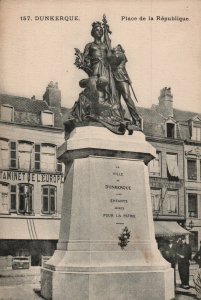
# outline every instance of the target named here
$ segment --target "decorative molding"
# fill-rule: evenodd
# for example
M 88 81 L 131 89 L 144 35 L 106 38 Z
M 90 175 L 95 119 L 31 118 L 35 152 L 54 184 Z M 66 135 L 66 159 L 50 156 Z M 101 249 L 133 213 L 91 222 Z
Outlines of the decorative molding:
M 170 181 L 166 178 L 154 177 L 149 177 L 150 179 L 150 187 L 156 187 L 163 188 L 163 187 L 175 189 L 175 188 L 178 189 L 182 187 L 183 187 L 184 183 L 184 180 L 180 179 L 177 181 Z
M 172 138 L 161 137 L 147 136 L 146 135 L 146 140 L 152 142 L 150 141 L 155 142 L 156 142 L 168 144 L 182 145 L 184 144 L 184 140 L 180 140 Z
M 187 157 L 189 155 L 194 155 L 198 157 L 200 157 L 201 155 L 201 149 L 198 145 L 197 147 L 195 147 L 192 149 L 188 151 L 185 151 L 185 156 Z

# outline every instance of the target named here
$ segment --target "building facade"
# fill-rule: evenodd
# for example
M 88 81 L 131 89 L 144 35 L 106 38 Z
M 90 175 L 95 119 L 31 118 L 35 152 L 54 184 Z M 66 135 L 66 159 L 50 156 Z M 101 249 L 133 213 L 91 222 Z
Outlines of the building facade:
M 59 235 L 63 186 L 65 175 L 64 167 L 56 158 L 56 148 L 64 143 L 64 122 L 68 119 L 69 109 L 61 107 L 61 93 L 56 83 L 51 82 L 47 87 L 42 100 L 36 100 L 34 96 L 30 99 L 16 96 L 0 95 L 0 224 L 1 228 L 0 235 L 0 257 L 15 256 L 22 250 L 28 251 L 31 257 L 32 265 L 40 265 L 42 256 L 51 256 L 55 250 Z M 171 236 L 187 235 L 193 250 L 197 251 L 201 235 L 201 116 L 195 113 L 178 110 L 173 108 L 173 98 L 170 88 L 163 88 L 160 93 L 158 105 L 154 105 L 150 108 L 137 107 L 142 120 L 143 128 L 147 140 L 156 148 L 157 156 L 148 164 L 150 180 L 151 195 L 156 238 L 160 247 Z
M 174 109 L 173 104 L 173 96 L 171 93 L 171 89 L 166 87 L 161 90 L 158 105 L 153 105 L 151 109 L 139 108 L 139 111 L 144 121 L 144 132 L 148 141 L 156 148 L 157 154 L 156 158 L 148 164 L 149 169 L 153 216 L 155 225 L 156 237 L 159 243 L 168 238 L 171 234 L 176 237 L 187 233 L 193 251 L 197 251 L 201 237 L 201 176 L 200 172 L 201 162 L 200 158 L 201 148 L 201 117 L 195 113 Z
M 191 234 L 189 238 L 193 249 L 197 250 L 199 246 L 199 241 L 201 241 L 201 115 L 197 115 L 196 113 L 184 112 L 182 115 L 181 112 L 177 112 L 178 116 L 177 118 L 181 120 L 181 128 L 183 135 L 185 141 L 184 146 L 185 186 L 185 195 L 186 217 L 186 227 L 190 230 Z
M 57 147 L 61 145 L 64 140 L 63 123 L 67 117 L 68 109 L 61 107 L 61 93 L 57 85 L 51 82 L 48 86 L 42 100 L 36 100 L 34 96 L 31 99 L 5 95 L 1 95 L 0 126 L 0 225 L 1 229 L 0 234 L 0 256 L 6 256 L 8 255 L 17 256 L 20 251 L 30 253 L 32 265 L 37 265 L 41 264 L 41 257 L 51 255 L 55 249 L 58 238 L 60 221 L 64 174 L 64 169 L 63 164 L 58 161 L 56 155 Z

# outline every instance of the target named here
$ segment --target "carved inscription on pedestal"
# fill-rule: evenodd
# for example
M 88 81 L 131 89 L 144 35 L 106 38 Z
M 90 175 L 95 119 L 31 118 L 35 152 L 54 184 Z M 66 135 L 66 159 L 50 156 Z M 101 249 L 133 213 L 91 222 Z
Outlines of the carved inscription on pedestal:
M 109 178 L 111 178 L 111 183 L 104 184 L 104 188 L 106 192 L 105 194 L 110 205 L 108 206 L 107 204 L 107 209 L 108 211 L 103 212 L 103 217 L 106 218 L 114 219 L 114 222 L 118 225 L 124 225 L 127 219 L 133 219 L 136 217 L 135 213 L 131 208 L 131 202 L 133 198 L 133 196 L 132 185 L 129 185 L 129 179 L 127 175 L 125 169 L 123 172 L 120 164 L 115 164 L 115 166 L 113 166 L 113 171 L 111 168 L 111 173 Z

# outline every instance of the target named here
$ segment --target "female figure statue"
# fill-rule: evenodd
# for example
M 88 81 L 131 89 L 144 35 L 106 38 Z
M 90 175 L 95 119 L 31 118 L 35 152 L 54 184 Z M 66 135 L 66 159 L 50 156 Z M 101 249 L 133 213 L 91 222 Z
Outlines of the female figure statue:
M 125 98 L 124 88 L 122 88 L 127 82 L 121 84 L 121 91 L 116 79 L 115 70 L 117 62 L 116 57 L 116 53 L 112 51 L 108 33 L 110 33 L 105 16 L 104 16 L 102 25 L 100 22 L 93 22 L 92 27 L 91 34 L 94 40 L 86 45 L 83 53 L 81 53 L 79 49 L 75 49 L 75 53 L 76 57 L 75 64 L 78 68 L 84 70 L 88 75 L 88 79 L 82 79 L 79 83 L 84 90 L 80 95 L 78 100 L 75 104 L 72 111 L 72 116 L 80 121 L 88 119 L 98 122 L 112 131 L 118 134 L 124 134 L 127 125 L 129 121 L 124 119 L 124 111 L 121 105 L 120 99 L 121 95 Z M 130 111 L 135 109 L 134 104 L 132 106 L 130 101 L 126 101 Z M 134 112 L 131 118 L 134 119 Z M 134 124 L 131 120 L 132 124 Z

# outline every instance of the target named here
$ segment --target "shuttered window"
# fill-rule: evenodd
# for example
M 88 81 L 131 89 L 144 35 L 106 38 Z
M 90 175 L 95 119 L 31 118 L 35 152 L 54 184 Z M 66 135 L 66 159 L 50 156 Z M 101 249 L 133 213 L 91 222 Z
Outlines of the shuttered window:
M 9 142 L 5 140 L 1 140 L 0 138 L 0 169 L 8 169 L 9 167 Z
M 56 147 L 54 146 L 46 145 L 42 145 L 41 148 L 41 171 L 51 172 L 55 172 L 56 170 Z
M 49 185 L 47 185 L 42 187 L 42 212 L 45 214 L 51 214 L 56 212 L 56 187 Z

